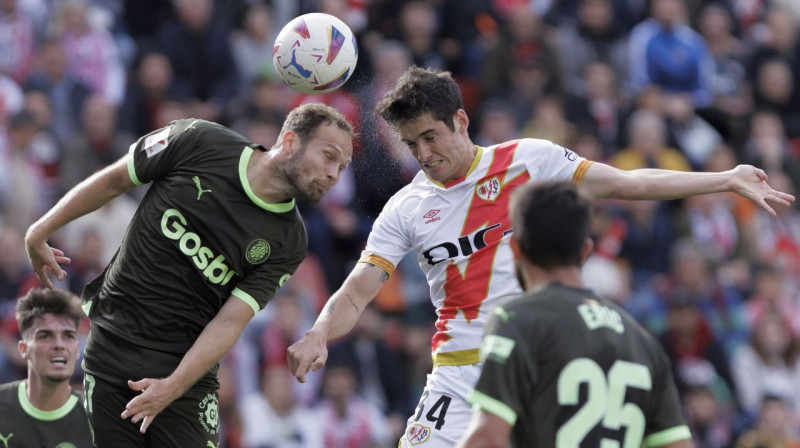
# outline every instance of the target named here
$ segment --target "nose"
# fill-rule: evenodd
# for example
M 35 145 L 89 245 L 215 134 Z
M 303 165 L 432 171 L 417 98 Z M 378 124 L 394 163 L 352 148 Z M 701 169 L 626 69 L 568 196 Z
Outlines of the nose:
M 432 153 L 429 146 L 422 142 L 419 142 L 416 148 L 415 155 L 418 160 L 423 162 L 427 160 L 431 157 Z

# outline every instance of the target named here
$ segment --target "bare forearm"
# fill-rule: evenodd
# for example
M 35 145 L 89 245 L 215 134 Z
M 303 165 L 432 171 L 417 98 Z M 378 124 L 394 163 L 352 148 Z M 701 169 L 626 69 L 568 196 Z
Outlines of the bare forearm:
M 177 396 L 181 396 L 201 378 L 231 349 L 238 339 L 248 319 L 243 319 L 222 315 L 218 315 L 206 326 L 178 366 L 168 379 L 175 388 Z M 228 300 L 240 300 L 234 298 Z
M 617 194 L 616 198 L 634 200 L 665 200 L 681 198 L 696 195 L 730 191 L 730 177 L 727 173 L 693 172 L 687 172 L 653 169 L 642 169 L 629 172 L 634 188 L 624 189 Z
M 45 239 L 67 223 L 98 209 L 129 189 L 134 185 L 126 175 L 125 158 L 91 176 L 76 186 L 60 199 L 57 204 L 28 229 L 29 236 L 41 240 Z
M 371 264 L 359 263 L 340 289 L 331 296 L 320 314 L 311 331 L 317 331 L 325 335 L 327 340 L 339 338 L 349 333 L 355 325 L 364 309 L 375 296 L 388 278 L 388 274 L 380 268 Z

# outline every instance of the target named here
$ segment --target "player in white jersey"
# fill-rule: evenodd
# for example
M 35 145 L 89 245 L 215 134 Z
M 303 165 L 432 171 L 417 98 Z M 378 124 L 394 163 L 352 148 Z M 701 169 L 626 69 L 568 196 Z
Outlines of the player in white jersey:
M 326 341 L 345 335 L 352 329 L 366 305 L 373 299 L 402 257 L 413 249 L 429 283 L 431 297 L 437 309 L 437 331 L 431 343 L 434 366 L 415 414 L 410 418 L 400 446 L 452 447 L 466 430 L 472 411 L 466 400 L 481 373 L 478 352 L 485 322 L 494 306 L 505 297 L 520 293 L 508 240 L 512 230 L 506 210 L 511 191 L 528 181 L 573 180 L 593 197 L 658 200 L 731 190 L 752 200 L 774 215 L 769 202 L 787 207 L 795 197 L 772 189 L 767 183 L 764 171 L 745 164 L 723 173 L 691 173 L 649 169 L 625 171 L 583 159 L 570 150 L 543 140 L 522 139 L 486 148 L 475 147 L 467 133 L 469 119 L 464 110 L 460 91 L 449 73 L 411 67 L 377 106 L 377 112 L 396 130 L 422 168 L 420 173 L 388 202 L 375 223 L 361 258 L 342 286 L 330 298 L 313 327 L 287 351 L 290 368 L 301 383 L 309 370 L 318 371 L 327 359 Z

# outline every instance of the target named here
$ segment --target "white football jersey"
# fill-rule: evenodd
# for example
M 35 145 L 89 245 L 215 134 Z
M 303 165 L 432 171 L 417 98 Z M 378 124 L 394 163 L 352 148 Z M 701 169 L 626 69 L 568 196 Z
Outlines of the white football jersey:
M 512 232 L 508 211 L 509 200 L 513 189 L 529 181 L 570 180 L 579 183 L 592 163 L 567 149 L 545 140 L 521 139 L 485 148 L 479 147 L 475 160 L 465 177 L 445 185 L 432 181 L 420 170 L 415 178 L 388 201 L 374 225 L 360 260 L 380 267 L 390 274 L 406 253 L 413 250 L 430 286 L 430 295 L 437 312 L 436 333 L 432 341 L 432 351 L 438 355 L 449 352 L 468 354 L 471 361 L 455 356 L 450 365 L 477 363 L 477 351 L 482 339 L 484 326 L 493 307 L 504 298 L 521 292 L 515 273 L 512 253 L 508 241 Z

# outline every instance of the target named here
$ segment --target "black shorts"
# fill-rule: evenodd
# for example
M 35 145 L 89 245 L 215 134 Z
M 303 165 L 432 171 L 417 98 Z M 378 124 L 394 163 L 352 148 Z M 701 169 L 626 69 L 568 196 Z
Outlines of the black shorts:
M 211 389 L 195 386 L 157 415 L 144 434 L 139 433 L 141 422 L 133 424 L 130 418 L 122 419 L 121 414 L 129 401 L 139 393 L 126 388 L 120 388 L 98 377 L 86 373 L 84 379 L 84 390 L 85 404 L 95 447 L 102 448 L 150 448 L 217 447 L 219 442 L 218 398 L 216 389 Z
M 121 415 L 128 403 L 139 393 L 131 390 L 127 385 L 127 380 L 139 381 L 144 378 L 163 378 L 172 373 L 184 355 L 150 349 L 133 344 L 92 323 L 83 363 L 85 372 L 84 383 L 85 404 L 96 447 L 103 448 L 166 447 L 217 447 L 219 436 L 217 367 L 212 368 L 183 396 L 172 403 L 155 418 L 144 435 L 139 432 L 140 424 L 133 424 L 130 419 L 122 419 Z

